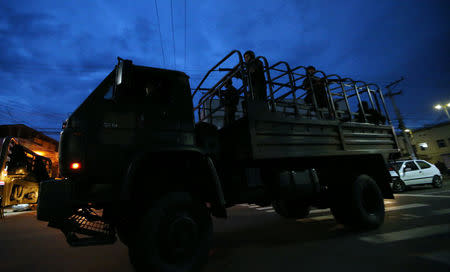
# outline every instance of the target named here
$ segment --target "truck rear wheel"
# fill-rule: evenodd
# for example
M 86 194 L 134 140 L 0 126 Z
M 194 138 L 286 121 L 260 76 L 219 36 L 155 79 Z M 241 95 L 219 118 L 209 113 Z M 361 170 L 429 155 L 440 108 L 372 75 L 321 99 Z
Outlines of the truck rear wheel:
M 136 234 L 129 245 L 129 253 L 131 262 L 137 271 L 185 272 L 192 271 L 198 271 L 206 262 L 208 256 L 212 235 L 212 222 L 208 211 L 205 205 L 192 199 L 189 193 L 179 192 L 173 192 L 167 194 L 157 201 L 154 206 L 145 213 L 141 219 Z
M 343 187 L 339 190 L 335 190 L 333 198 L 333 203 L 331 207 L 331 211 L 337 221 L 345 225 L 359 229 L 372 229 L 380 227 L 384 221 L 384 216 L 385 214 L 383 197 L 381 191 L 375 181 L 370 177 L 366 175 L 360 175 L 348 186 Z
M 119 225 L 117 226 L 116 227 L 116 231 L 117 235 L 122 243 L 128 246 L 131 238 L 130 238 L 133 233 L 131 228 L 129 226 Z
M 277 213 L 282 216 L 286 218 L 293 218 L 297 219 L 304 218 L 308 216 L 310 211 L 310 205 L 308 205 L 300 201 L 296 200 L 276 200 L 272 202 L 272 205 Z

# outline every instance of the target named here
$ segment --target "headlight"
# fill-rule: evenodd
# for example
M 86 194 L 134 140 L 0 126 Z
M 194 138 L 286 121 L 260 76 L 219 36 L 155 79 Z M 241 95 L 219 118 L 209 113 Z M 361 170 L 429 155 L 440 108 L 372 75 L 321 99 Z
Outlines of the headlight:
M 393 182 L 394 181 L 399 180 L 399 177 L 397 176 L 393 176 L 395 177 L 391 177 L 391 181 Z

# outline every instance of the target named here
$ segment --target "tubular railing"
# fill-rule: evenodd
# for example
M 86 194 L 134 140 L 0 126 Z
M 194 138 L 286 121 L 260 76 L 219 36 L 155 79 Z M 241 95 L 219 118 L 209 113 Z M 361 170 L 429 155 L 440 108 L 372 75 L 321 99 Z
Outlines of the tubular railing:
M 264 70 L 266 74 L 266 78 L 268 83 L 270 96 L 271 105 L 272 111 L 276 111 L 276 105 L 274 97 L 273 84 L 271 84 L 272 80 L 269 69 L 268 70 L 269 66 L 267 59 L 265 57 L 261 56 L 260 56 L 256 59 L 262 59 L 263 61 L 264 66 Z
M 292 69 L 287 62 L 281 61 L 270 66 L 265 57 L 259 55 L 258 60 L 262 61 L 269 94 L 266 102 L 268 103 L 272 112 L 279 112 L 279 106 L 284 108 L 285 113 L 287 107 L 294 111 L 286 112 L 301 118 L 312 118 L 312 112 L 318 119 L 349 121 L 368 122 L 369 115 L 363 105 L 363 94 L 371 108 L 381 114 L 383 110 L 389 125 L 391 123 L 383 95 L 378 85 L 374 84 L 368 84 L 362 81 L 343 78 L 336 74 L 327 75 L 322 71 L 318 70 L 308 77 L 305 66 L 298 66 Z M 213 109 L 214 97 L 221 97 L 221 89 L 226 81 L 240 74 L 243 80 L 243 85 L 237 90 L 242 99 L 253 99 L 253 91 L 249 83 L 250 79 L 244 80 L 246 69 L 241 53 L 234 49 L 208 71 L 192 94 L 193 99 L 199 91 L 205 92 L 199 99 L 197 104 L 194 108 L 194 112 L 197 111 L 199 121 L 209 120 L 212 124 L 214 117 L 214 113 L 221 111 L 224 106 L 220 105 Z M 203 86 L 213 71 L 228 72 L 211 87 Z M 238 63 L 232 68 L 216 69 L 234 55 L 238 55 Z M 319 95 L 325 95 L 325 107 L 320 108 L 317 100 Z M 316 90 L 312 79 L 321 81 L 321 89 Z M 302 99 L 310 93 L 311 104 L 302 103 Z M 345 110 L 338 107 L 340 102 L 344 104 Z M 351 109 L 358 106 L 358 112 Z M 304 80 L 301 84 L 297 82 Z M 243 109 L 244 114 L 247 109 Z M 323 94 L 317 92 L 324 92 Z
M 205 103 L 209 102 L 210 106 L 209 109 L 211 109 L 213 97 L 218 94 L 220 98 L 220 90 L 228 79 L 229 80 L 234 76 L 239 73 L 243 74 L 243 58 L 241 53 L 237 50 L 233 50 L 220 61 L 215 65 L 208 71 L 192 94 L 193 100 L 195 96 L 200 90 L 208 91 L 199 99 L 197 107 L 196 105 L 193 110 L 198 112 L 199 121 L 204 121 L 206 115 L 205 112 L 206 110 Z M 234 55 L 238 55 L 239 60 L 238 64 L 231 69 L 225 71 L 227 71 L 226 75 L 221 78 L 213 87 L 207 88 L 202 88 L 205 81 L 206 81 L 213 71 L 217 71 L 216 69 L 222 64 Z M 212 112 L 208 116 L 211 124 L 212 122 Z M 202 114 L 202 110 L 203 112 L 203 117 Z

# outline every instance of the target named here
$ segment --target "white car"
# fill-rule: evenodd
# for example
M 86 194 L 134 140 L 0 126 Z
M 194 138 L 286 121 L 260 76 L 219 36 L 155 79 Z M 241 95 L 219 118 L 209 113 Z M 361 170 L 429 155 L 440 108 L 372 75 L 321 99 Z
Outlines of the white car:
M 421 185 L 430 184 L 434 186 L 432 187 L 438 188 L 442 187 L 442 176 L 438 168 L 434 165 L 426 161 L 422 160 L 406 160 L 404 161 L 398 161 L 389 163 L 389 169 L 392 180 L 391 186 L 394 192 L 401 192 L 406 190 L 407 186 Z

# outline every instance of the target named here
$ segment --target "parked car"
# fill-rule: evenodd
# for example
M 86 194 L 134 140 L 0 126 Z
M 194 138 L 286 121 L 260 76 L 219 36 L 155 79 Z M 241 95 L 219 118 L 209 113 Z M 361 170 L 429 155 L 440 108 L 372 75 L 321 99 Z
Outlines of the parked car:
M 431 184 L 433 187 L 438 188 L 442 187 L 442 175 L 439 170 L 436 166 L 426 161 L 422 160 L 406 160 L 404 161 L 397 161 L 389 163 L 389 169 L 392 179 L 391 186 L 394 192 L 402 192 L 406 190 L 410 186 Z

